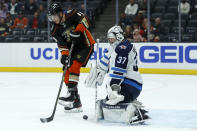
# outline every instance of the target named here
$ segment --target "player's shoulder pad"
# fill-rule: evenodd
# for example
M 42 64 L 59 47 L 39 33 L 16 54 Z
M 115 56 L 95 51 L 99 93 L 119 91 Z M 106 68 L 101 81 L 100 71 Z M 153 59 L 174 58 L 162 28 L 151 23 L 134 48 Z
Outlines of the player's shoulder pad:
M 128 54 L 132 49 L 133 48 L 133 44 L 127 40 L 126 40 L 122 42 L 118 45 L 117 46 L 115 50 L 116 53 L 124 54 Z

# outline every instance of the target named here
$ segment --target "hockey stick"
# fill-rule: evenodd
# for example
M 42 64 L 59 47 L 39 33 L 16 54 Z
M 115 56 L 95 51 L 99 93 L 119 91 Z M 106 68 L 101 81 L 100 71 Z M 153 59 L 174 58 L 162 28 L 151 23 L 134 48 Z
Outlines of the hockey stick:
M 97 65 L 98 67 L 97 63 L 98 65 L 97 60 L 99 56 L 98 53 L 98 49 L 99 39 L 96 39 L 96 45 L 97 43 L 96 50 L 96 76 L 97 74 Z M 96 77 L 96 82 L 95 86 L 96 84 L 95 91 L 95 110 L 96 112 L 96 107 L 97 95 L 98 91 L 97 90 L 97 75 Z
M 46 123 L 52 121 L 54 117 L 56 111 L 57 105 L 57 104 L 61 91 L 65 77 L 66 72 L 69 64 L 64 66 L 66 67 L 65 68 L 63 73 L 62 78 L 59 89 L 55 103 L 53 111 L 51 116 L 47 118 L 40 118 L 40 120 L 42 123 Z M 70 64 L 70 59 L 72 51 L 74 46 L 73 42 L 72 41 L 71 47 L 69 53 L 68 60 L 69 58 L 69 62 Z

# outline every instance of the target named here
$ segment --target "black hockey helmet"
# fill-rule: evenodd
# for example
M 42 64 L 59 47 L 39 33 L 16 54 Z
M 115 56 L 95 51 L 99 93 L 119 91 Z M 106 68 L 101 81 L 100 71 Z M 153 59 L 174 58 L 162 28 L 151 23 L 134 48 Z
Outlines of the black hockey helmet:
M 49 6 L 48 13 L 48 17 L 51 22 L 51 17 L 54 15 L 58 14 L 58 13 L 63 11 L 60 3 L 56 2 L 54 2 Z

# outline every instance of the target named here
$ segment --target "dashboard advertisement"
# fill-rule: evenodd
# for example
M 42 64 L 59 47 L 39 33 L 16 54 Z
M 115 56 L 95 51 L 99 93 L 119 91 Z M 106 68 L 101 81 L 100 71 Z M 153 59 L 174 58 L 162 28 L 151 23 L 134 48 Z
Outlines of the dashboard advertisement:
M 175 69 L 182 70 L 180 69 L 187 70 L 197 70 L 197 43 L 133 43 L 138 53 L 138 64 L 139 68 L 144 69 Z M 0 54 L 1 54 L 0 61 L 0 71 L 4 71 L 9 70 L 9 67 L 13 69 L 14 68 L 32 68 L 30 69 L 37 68 L 51 68 L 61 68 L 62 66 L 60 62 L 61 55 L 57 47 L 56 43 L 1 43 Z M 106 43 L 99 43 L 98 46 L 95 44 L 94 52 L 92 55 L 86 68 L 90 68 L 90 63 L 100 59 L 107 50 L 110 44 Z

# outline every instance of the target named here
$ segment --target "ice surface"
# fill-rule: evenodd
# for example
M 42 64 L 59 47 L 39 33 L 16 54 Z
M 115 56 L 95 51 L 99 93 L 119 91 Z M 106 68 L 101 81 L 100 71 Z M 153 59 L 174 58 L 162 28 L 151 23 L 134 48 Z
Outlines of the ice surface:
M 0 72 L 0 131 L 55 131 L 83 130 L 88 131 L 118 131 L 122 130 L 127 131 L 131 130 L 134 131 L 167 131 L 192 131 L 197 130 L 197 90 L 196 86 L 197 76 L 179 75 L 142 75 L 144 82 L 143 90 L 139 98 L 150 112 L 150 115 L 152 119 L 146 122 L 147 125 L 130 126 L 122 123 L 111 123 L 102 121 L 98 123 L 94 120 L 94 112 L 95 92 L 95 88 L 85 88 L 83 82 L 87 74 L 81 74 L 80 78 L 79 89 L 84 111 L 81 113 L 64 114 L 62 106 L 58 105 L 55 117 L 52 122 L 43 124 L 38 120 L 42 117 L 48 117 L 51 115 L 61 80 L 61 73 L 6 73 Z M 98 87 L 98 98 L 104 98 L 106 94 L 104 88 L 105 87 Z M 88 120 L 83 120 L 83 115 L 85 114 L 89 116 Z M 65 89 L 61 93 L 65 93 Z

